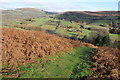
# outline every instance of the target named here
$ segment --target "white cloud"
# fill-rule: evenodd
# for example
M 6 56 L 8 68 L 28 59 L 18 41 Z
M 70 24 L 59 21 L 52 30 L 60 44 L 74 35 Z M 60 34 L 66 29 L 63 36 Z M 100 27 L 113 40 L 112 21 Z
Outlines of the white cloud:
M 119 2 L 119 0 L 0 0 L 0 2 Z
M 52 11 L 68 11 L 72 10 L 76 11 L 75 10 L 83 11 L 87 10 L 85 11 L 93 10 L 91 11 L 100 10 L 116 10 L 117 6 L 117 5 L 115 5 L 108 2 L 117 1 L 119 0 L 99 0 L 99 1 L 98 3 L 97 0 L 96 1 L 94 0 L 13 0 L 5 1 L 7 0 L 2 0 L 0 3 L 0 8 L 3 9 L 13 9 L 17 8 L 30 7 L 38 8 L 43 10 Z M 100 2 L 103 1 L 105 2 L 103 4 L 99 3 Z M 105 1 L 108 1 L 106 4 Z M 84 3 L 81 2 L 84 1 Z M 91 3 L 89 2 L 91 1 Z M 117 2 L 115 3 L 117 4 Z M 116 6 L 116 8 L 114 7 Z

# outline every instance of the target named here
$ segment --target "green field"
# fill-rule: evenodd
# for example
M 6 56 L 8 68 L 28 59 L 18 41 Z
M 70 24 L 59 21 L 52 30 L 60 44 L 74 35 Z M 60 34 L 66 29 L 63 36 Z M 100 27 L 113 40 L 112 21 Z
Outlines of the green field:
M 111 39 L 115 41 L 115 40 L 120 41 L 120 34 L 109 34 Z
M 100 28 L 107 29 L 109 28 L 98 26 L 100 25 L 94 25 L 96 24 L 92 25 L 83 25 L 88 28 L 94 27 L 92 28 L 96 27 L 94 28 Z
M 32 20 L 35 20 L 35 22 L 32 22 L 27 25 L 33 26 L 37 26 L 38 28 L 41 24 L 43 27 L 44 24 L 48 24 L 47 23 L 50 19 L 51 18 L 46 18 L 42 17 L 44 18 L 37 18 Z

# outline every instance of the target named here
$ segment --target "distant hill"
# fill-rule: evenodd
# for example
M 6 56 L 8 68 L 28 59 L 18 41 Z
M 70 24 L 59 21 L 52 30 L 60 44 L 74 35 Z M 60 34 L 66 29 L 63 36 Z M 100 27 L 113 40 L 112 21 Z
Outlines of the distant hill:
M 82 16 L 85 17 L 94 16 L 92 17 L 103 16 L 120 16 L 120 14 L 118 14 L 118 11 L 98 11 L 94 12 L 88 11 L 69 11 L 67 12 L 61 13 L 61 15 L 78 15 L 82 17 Z
M 115 16 L 119 16 L 120 16 L 120 14 L 118 15 L 118 11 L 99 11 L 95 12 L 85 11 L 71 11 L 62 13 L 52 12 L 44 11 L 39 9 L 33 8 L 19 8 L 15 10 L 2 10 L 2 24 L 5 25 L 3 24 L 8 24 L 12 21 L 16 20 L 20 20 L 30 18 L 44 17 L 48 15 L 55 14 L 60 14 L 56 17 L 60 19 L 65 19 L 67 20 L 79 22 L 81 21 L 83 24 L 83 22 L 90 23 L 94 23 L 92 22 L 96 23 L 97 20 L 97 23 L 102 23 L 103 22 L 104 23 L 111 23 L 111 20 L 115 20 L 113 21 L 117 20 L 118 17 Z M 103 21 L 101 22 L 101 19 Z M 104 21 L 105 20 L 107 21 Z
M 18 8 L 20 9 L 12 10 L 2 10 L 2 23 L 5 24 L 10 22 L 11 21 L 20 19 L 19 20 L 21 19 L 32 18 L 33 18 L 46 16 L 46 12 L 43 11 L 35 8 Z
M 120 14 L 118 14 L 118 11 L 103 11 L 91 12 L 87 11 L 86 14 L 94 15 L 99 16 L 120 16 Z
M 102 22 L 105 23 L 103 22 L 107 23 L 111 23 L 111 21 L 115 21 L 119 18 L 117 17 L 120 16 L 120 14 L 118 14 L 118 11 L 98 11 L 94 12 L 86 11 L 71 11 L 62 13 L 58 16 L 57 17 L 57 18 L 62 19 L 70 20 L 71 21 L 82 22 L 91 23 L 95 23 L 97 20 L 97 23 L 101 23 L 102 25 Z
M 45 13 L 50 15 L 53 14 L 60 14 L 57 12 L 52 12 L 44 11 Z

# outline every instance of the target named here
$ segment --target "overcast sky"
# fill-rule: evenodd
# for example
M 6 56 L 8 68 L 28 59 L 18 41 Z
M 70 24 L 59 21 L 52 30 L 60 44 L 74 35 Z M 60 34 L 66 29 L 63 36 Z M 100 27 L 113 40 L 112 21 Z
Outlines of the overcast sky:
M 94 0 L 7 0 L 9 1 L 5 0 L 0 0 L 0 9 L 4 9 L 5 10 L 10 9 L 23 8 L 27 7 L 30 8 L 28 7 L 33 8 L 37 8 L 42 10 L 51 11 L 57 12 L 72 11 L 99 11 L 118 10 L 118 4 L 119 0 L 98 0 L 100 1 Z

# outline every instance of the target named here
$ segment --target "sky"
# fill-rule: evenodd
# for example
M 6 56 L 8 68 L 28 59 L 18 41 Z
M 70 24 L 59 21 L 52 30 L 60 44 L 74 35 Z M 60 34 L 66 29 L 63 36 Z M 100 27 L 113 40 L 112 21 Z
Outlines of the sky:
M 0 9 L 5 10 L 20 8 L 36 8 L 47 11 L 58 12 L 73 11 L 107 11 L 114 10 L 118 10 L 118 4 L 119 0 L 1 0 L 0 3 Z

